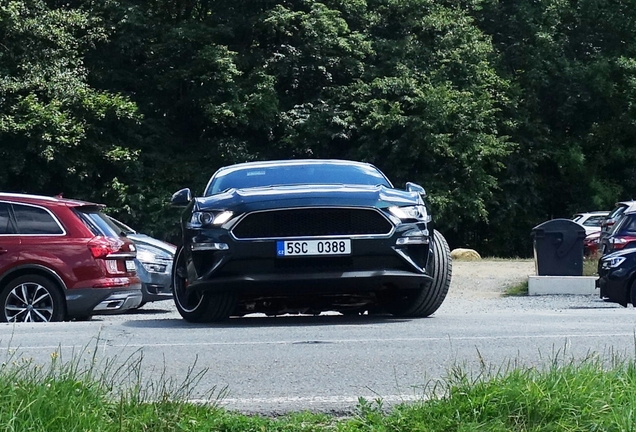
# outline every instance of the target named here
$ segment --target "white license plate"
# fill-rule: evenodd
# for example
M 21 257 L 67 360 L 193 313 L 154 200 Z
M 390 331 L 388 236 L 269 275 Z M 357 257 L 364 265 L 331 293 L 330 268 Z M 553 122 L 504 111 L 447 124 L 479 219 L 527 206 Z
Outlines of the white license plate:
M 327 239 L 325 240 L 310 240 L 288 241 L 277 241 L 277 257 L 300 256 L 313 256 L 336 255 L 347 255 L 351 254 L 351 239 Z
M 125 261 L 126 269 L 129 272 L 137 271 L 136 270 L 135 262 L 132 260 L 127 260 Z

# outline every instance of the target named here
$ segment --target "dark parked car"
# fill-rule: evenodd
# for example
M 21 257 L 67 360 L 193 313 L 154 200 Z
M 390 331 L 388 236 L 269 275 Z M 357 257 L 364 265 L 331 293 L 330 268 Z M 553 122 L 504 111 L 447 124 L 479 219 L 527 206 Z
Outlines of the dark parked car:
M 134 242 L 137 248 L 137 255 L 135 261 L 138 275 L 142 283 L 143 300 L 140 307 L 149 302 L 172 299 L 171 283 L 172 279 L 172 264 L 176 250 L 176 246 L 160 240 L 138 232 L 121 222 L 113 218 L 109 218 L 116 225 L 125 236 Z
M 598 269 L 599 278 L 597 280 L 597 285 L 600 289 L 600 297 L 608 301 L 620 304 L 625 307 L 629 303 L 636 306 L 636 249 L 625 249 L 604 256 L 599 260 Z
M 180 190 L 172 196 L 172 205 L 185 207 L 181 221 L 183 245 L 177 250 L 173 272 L 174 299 L 177 309 L 184 319 L 195 322 L 215 321 L 256 312 L 274 315 L 289 313 L 317 314 L 323 311 L 338 311 L 344 314 L 387 312 L 397 316 L 424 317 L 433 314 L 445 299 L 451 279 L 451 263 L 448 243 L 434 227 L 424 202 L 424 188 L 408 182 L 405 190 L 396 189 L 382 172 L 370 164 L 335 160 L 298 160 L 244 163 L 221 168 L 211 178 L 201 198 L 193 198 L 189 189 Z
M 93 315 L 118 313 L 137 307 L 142 300 L 141 285 L 135 269 L 135 247 L 132 241 L 119 235 L 116 228 L 101 211 L 102 206 L 91 203 L 66 199 L 20 194 L 0 193 L 0 320 L 9 322 L 60 321 L 70 319 L 87 319 Z
M 636 202 L 626 207 L 617 221 L 612 226 L 608 233 L 600 239 L 600 245 L 602 253 L 605 254 L 611 253 L 618 250 L 632 248 L 636 247 Z
M 636 202 L 636 201 L 625 201 L 617 202 L 614 209 L 608 214 L 601 224 L 601 232 L 599 241 L 602 245 L 604 239 L 609 235 L 609 233 L 615 224 L 617 222 L 628 207 Z

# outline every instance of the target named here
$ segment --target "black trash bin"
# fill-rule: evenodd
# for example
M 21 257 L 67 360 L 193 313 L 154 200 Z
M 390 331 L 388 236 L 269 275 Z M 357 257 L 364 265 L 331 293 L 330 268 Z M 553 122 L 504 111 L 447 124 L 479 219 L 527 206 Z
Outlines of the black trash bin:
M 554 219 L 545 222 L 533 228 L 532 232 L 536 270 L 538 276 L 583 276 L 583 241 L 585 237 L 585 229 L 577 223 L 569 219 Z

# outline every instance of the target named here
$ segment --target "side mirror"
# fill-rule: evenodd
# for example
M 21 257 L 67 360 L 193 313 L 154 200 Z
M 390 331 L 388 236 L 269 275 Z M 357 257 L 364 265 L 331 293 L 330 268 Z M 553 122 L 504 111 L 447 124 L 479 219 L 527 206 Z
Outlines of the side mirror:
M 414 192 L 419 194 L 420 195 L 424 198 L 426 197 L 426 193 L 425 189 L 421 186 L 415 183 L 410 182 L 406 182 L 406 190 L 410 192 Z
M 171 205 L 177 207 L 185 207 L 189 204 L 192 199 L 192 195 L 189 188 L 184 188 L 174 193 L 171 198 Z

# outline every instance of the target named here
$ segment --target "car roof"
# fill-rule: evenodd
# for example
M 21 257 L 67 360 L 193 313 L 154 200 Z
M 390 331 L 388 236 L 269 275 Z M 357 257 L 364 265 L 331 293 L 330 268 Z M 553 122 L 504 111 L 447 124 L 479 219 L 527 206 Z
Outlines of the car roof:
M 635 213 L 636 211 L 636 201 L 631 201 L 626 207 L 625 212 L 624 210 L 623 214 L 628 214 Z
M 625 207 L 629 207 L 634 204 L 636 204 L 636 200 L 628 200 L 626 201 L 622 201 L 616 202 L 615 206 L 618 207 L 622 206 Z
M 575 216 L 583 216 L 602 215 L 608 215 L 609 213 L 609 211 L 592 211 L 590 212 L 584 212 L 576 213 Z
M 104 205 L 90 202 L 59 197 L 55 197 L 40 195 L 17 193 L 0 192 L 0 200 L 11 201 L 11 202 L 31 204 L 57 205 L 71 207 L 93 206 L 102 207 Z

